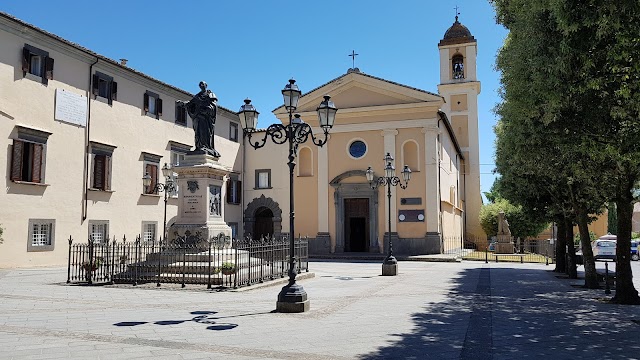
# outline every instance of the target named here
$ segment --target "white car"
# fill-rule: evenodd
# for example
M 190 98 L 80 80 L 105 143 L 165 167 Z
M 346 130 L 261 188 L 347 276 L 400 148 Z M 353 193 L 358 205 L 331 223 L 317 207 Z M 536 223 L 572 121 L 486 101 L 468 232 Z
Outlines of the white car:
M 616 244 L 617 244 L 616 240 L 605 240 L 599 239 L 593 242 L 592 247 L 593 253 L 595 260 L 604 260 L 602 259 L 611 260 L 615 260 L 616 254 Z

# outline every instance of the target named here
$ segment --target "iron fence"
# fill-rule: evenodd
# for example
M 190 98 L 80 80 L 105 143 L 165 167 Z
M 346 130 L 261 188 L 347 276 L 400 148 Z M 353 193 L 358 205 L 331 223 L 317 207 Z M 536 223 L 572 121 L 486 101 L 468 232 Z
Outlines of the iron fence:
M 496 247 L 496 242 L 491 239 L 476 238 L 468 235 L 463 239 L 460 237 L 442 237 L 442 245 L 443 253 L 459 257 L 465 260 L 476 260 L 498 262 L 544 263 L 549 264 L 554 262 L 554 245 L 550 240 L 532 239 L 521 240 L 517 239 L 513 240 L 513 248 L 506 251 L 502 248 L 502 253 L 498 253 Z
M 258 240 L 246 239 L 231 239 L 221 234 L 208 240 L 186 237 L 167 242 L 161 240 L 144 241 L 138 236 L 132 241 L 128 241 L 125 236 L 121 241 L 114 239 L 99 242 L 89 238 L 87 243 L 74 243 L 72 237 L 69 237 L 68 274 L 67 283 L 105 284 L 128 283 L 135 285 L 142 283 L 156 283 L 158 287 L 163 283 L 181 284 L 183 288 L 188 284 L 194 284 L 232 288 L 251 285 L 288 276 L 290 241 L 286 235 L 279 238 L 271 237 L 264 237 Z M 308 238 L 299 238 L 294 240 L 295 266 L 298 273 L 309 271 L 308 260 Z

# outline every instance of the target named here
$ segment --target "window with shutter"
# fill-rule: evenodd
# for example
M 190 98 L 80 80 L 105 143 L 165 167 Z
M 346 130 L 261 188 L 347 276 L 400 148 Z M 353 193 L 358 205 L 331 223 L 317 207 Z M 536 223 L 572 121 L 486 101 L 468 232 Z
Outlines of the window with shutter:
M 18 140 L 14 140 L 11 164 L 11 174 L 10 179 L 13 181 L 18 181 L 38 183 L 42 183 L 42 168 L 44 149 L 43 144 L 39 144 Z
M 144 108 L 145 114 L 150 115 L 155 115 L 156 118 L 159 118 L 162 114 L 162 101 L 157 93 L 154 93 L 150 91 L 146 91 L 143 98 L 144 102 Z
M 23 76 L 30 74 L 41 78 L 42 84 L 48 84 L 48 80 L 53 79 L 54 59 L 49 57 L 49 53 L 48 52 L 27 44 L 24 45 L 22 53 L 22 66 Z
M 108 104 L 111 105 L 113 100 L 116 100 L 117 88 L 117 83 L 113 81 L 113 77 L 97 71 L 93 76 L 92 93 L 94 96 L 94 98 L 101 97 L 107 100 Z
M 111 175 L 112 157 L 115 146 L 105 144 L 91 141 L 90 143 L 91 147 L 92 160 L 91 165 L 91 177 L 90 188 L 93 190 L 98 190 L 107 191 L 111 190 Z
M 158 171 L 157 173 L 158 166 L 157 164 L 153 164 L 147 163 L 145 167 L 146 174 L 148 174 L 151 178 L 151 182 L 149 186 L 145 189 L 145 193 L 148 194 L 156 194 L 158 193 L 156 187 L 157 181 L 157 177 Z
M 175 122 L 180 125 L 187 126 L 187 121 L 186 108 L 184 104 L 182 103 L 176 102 L 175 111 L 176 115 Z

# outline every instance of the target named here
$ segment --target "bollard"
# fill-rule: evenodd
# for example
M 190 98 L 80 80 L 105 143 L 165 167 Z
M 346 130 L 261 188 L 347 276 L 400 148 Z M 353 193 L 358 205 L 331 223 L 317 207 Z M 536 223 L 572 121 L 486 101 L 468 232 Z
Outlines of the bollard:
M 548 251 L 548 250 L 547 248 L 545 251 L 546 266 L 550 265 L 549 264 Z
M 523 264 L 523 259 L 524 257 L 522 253 L 520 256 L 520 263 Z
M 68 284 L 70 283 L 71 273 L 71 261 L 72 249 L 72 245 L 73 241 L 71 235 L 68 240 L 69 245 L 68 254 L 68 278 L 66 282 Z
M 609 280 L 609 273 L 608 266 L 608 262 L 609 261 L 605 262 L 605 294 L 610 296 L 611 292 Z
M 485 249 L 485 262 L 487 265 L 488 261 L 488 245 Z

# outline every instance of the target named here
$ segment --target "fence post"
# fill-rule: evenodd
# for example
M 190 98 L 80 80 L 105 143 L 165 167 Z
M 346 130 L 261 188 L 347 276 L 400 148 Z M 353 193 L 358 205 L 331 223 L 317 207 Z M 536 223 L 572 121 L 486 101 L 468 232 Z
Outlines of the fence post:
M 68 278 L 66 283 L 69 284 L 70 282 L 71 263 L 71 253 L 72 243 L 73 241 L 71 236 L 70 235 L 68 242 L 69 246 L 68 253 Z
M 89 256 L 88 254 L 89 259 L 88 264 L 88 269 L 86 270 L 87 276 L 87 280 L 89 285 L 92 285 L 93 281 L 92 282 L 93 272 L 93 268 L 94 264 L 93 257 L 93 238 L 94 237 L 90 236 L 88 244 Z
M 187 285 L 185 284 L 186 272 L 186 253 L 187 245 L 185 241 L 184 247 L 182 250 L 183 254 L 182 261 L 183 259 L 182 274 L 182 282 L 181 287 L 183 288 Z
M 488 263 L 488 244 L 486 248 L 485 246 L 485 263 Z
M 208 252 L 208 276 L 207 289 L 211 289 L 211 272 L 212 252 L 212 237 L 209 237 L 209 241 L 208 243 L 209 247 Z
M 234 249 L 234 253 L 236 270 L 240 269 L 239 268 L 238 257 L 238 242 L 236 241 L 234 242 L 232 242 L 232 249 Z M 237 289 L 238 287 L 238 283 L 237 274 L 234 278 L 234 288 Z M 245 235 L 245 239 L 246 241 L 246 237 Z
M 160 284 L 161 278 L 161 264 L 163 244 L 163 240 L 162 235 L 159 239 L 159 251 L 157 255 L 158 257 L 157 276 L 157 282 L 156 286 L 159 287 L 161 286 L 161 282 Z
M 114 281 L 115 266 L 116 260 L 116 239 L 115 234 L 113 240 L 111 247 L 112 245 L 112 252 L 111 250 L 112 256 L 112 260 L 111 264 L 110 275 L 111 282 L 113 285 Z

